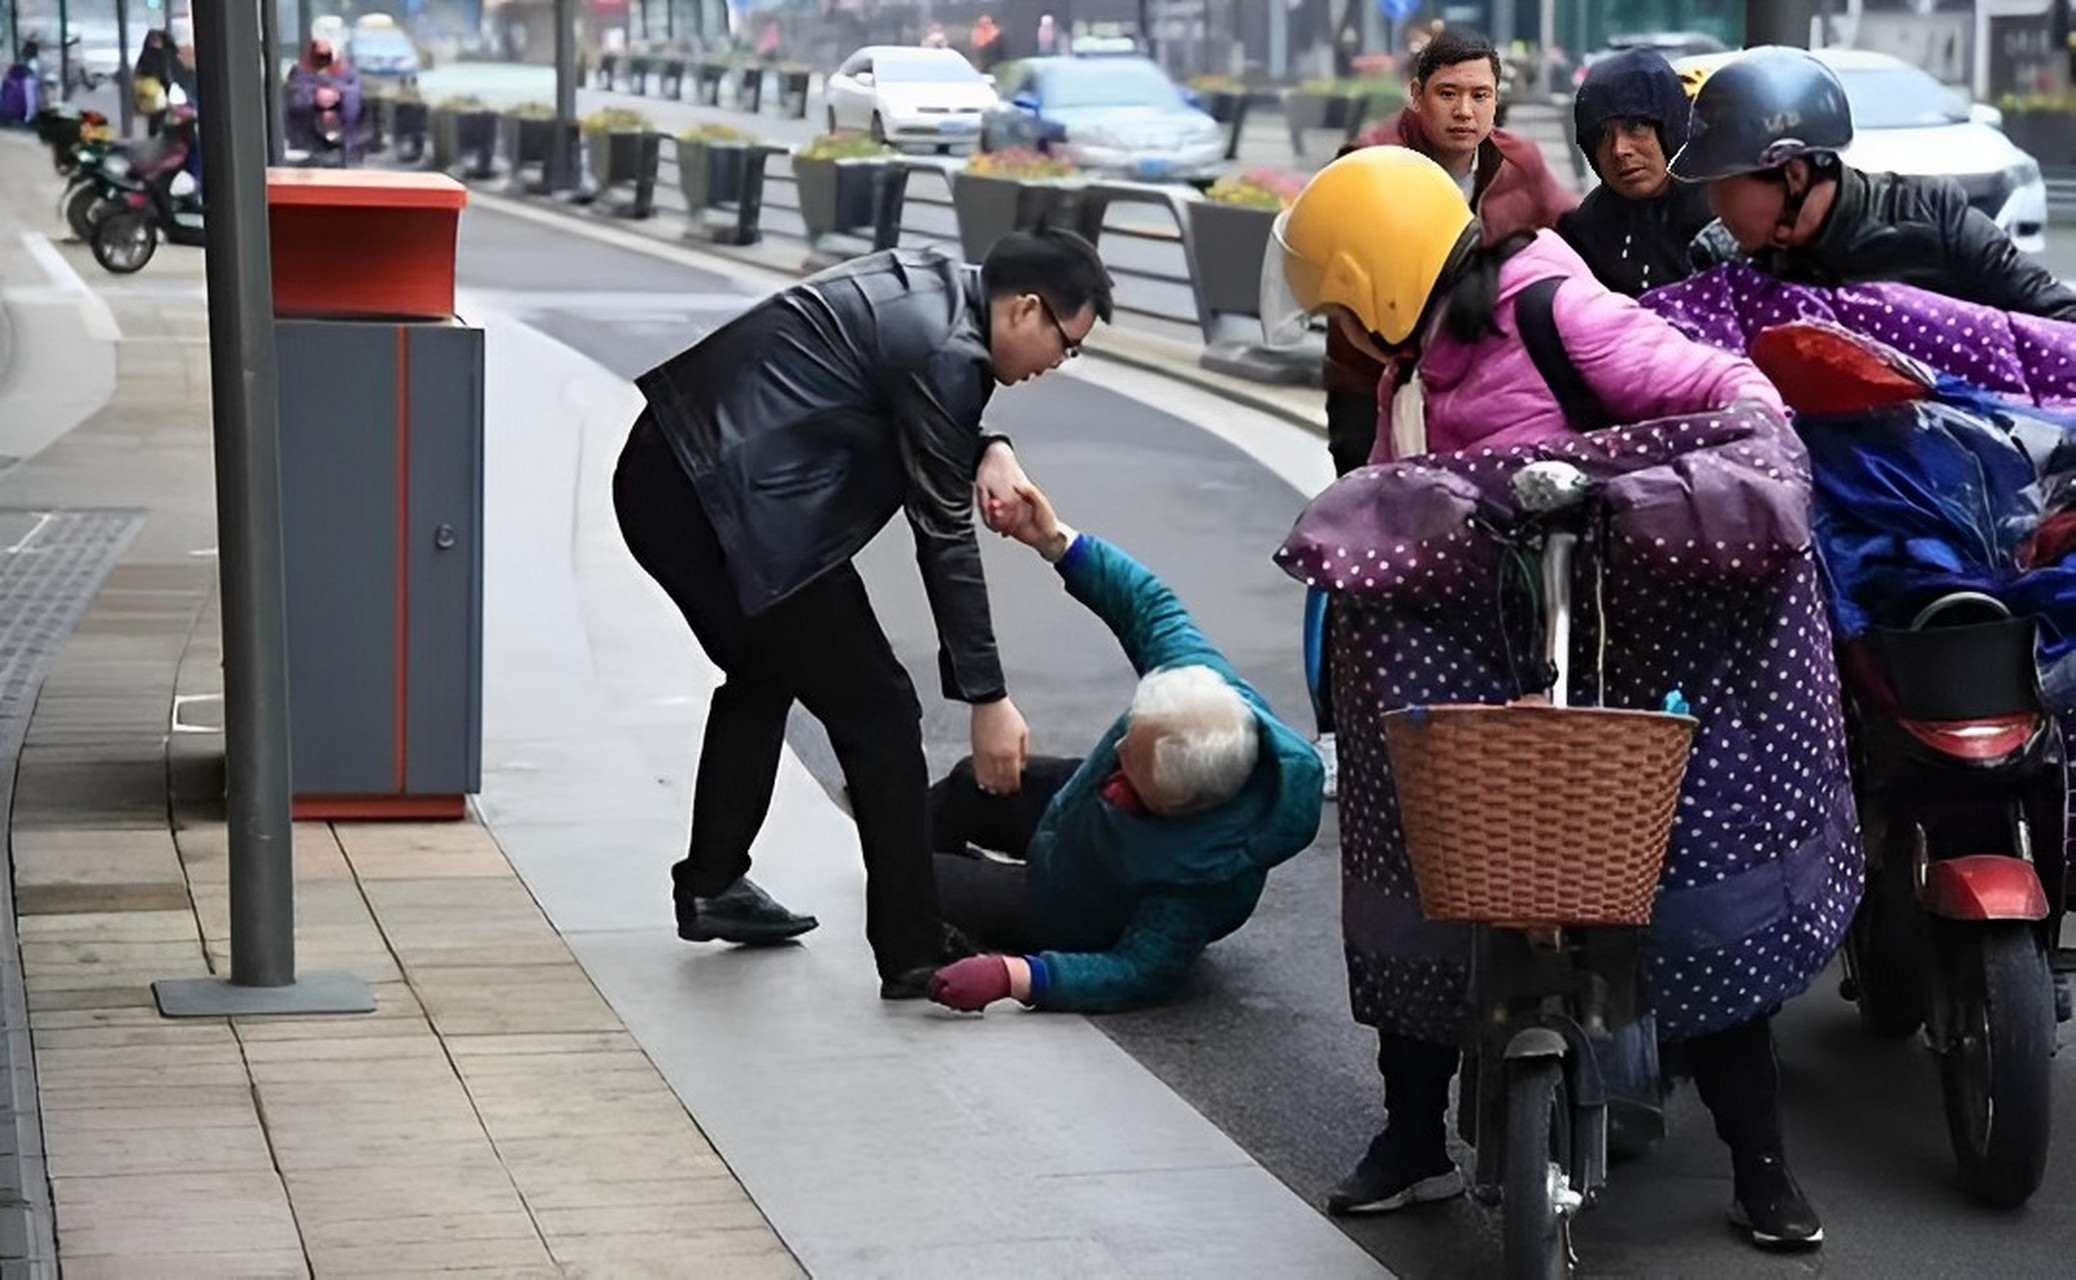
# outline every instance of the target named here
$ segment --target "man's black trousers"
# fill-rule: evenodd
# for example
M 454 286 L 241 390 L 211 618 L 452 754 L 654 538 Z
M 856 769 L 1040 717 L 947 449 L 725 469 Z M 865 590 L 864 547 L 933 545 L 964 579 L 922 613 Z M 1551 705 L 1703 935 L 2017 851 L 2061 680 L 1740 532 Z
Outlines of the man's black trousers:
M 614 501 L 623 536 L 634 557 L 668 594 L 726 680 L 713 695 L 695 782 L 688 856 L 672 868 L 677 900 L 716 894 L 750 870 L 750 847 L 769 810 L 791 705 L 797 700 L 824 726 L 849 788 L 867 873 L 866 932 L 883 977 L 938 960 L 943 937 L 928 840 L 928 781 L 916 691 L 883 632 L 855 568 L 843 563 L 755 617 L 742 612 L 720 543 L 693 486 L 646 411 L 631 433 L 614 477 Z

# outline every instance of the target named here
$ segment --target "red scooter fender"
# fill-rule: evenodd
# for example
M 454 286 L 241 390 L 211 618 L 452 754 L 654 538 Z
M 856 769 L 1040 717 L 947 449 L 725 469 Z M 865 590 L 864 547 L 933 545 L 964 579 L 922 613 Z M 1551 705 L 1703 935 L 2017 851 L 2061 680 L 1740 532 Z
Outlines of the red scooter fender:
M 2016 920 L 2038 921 L 2046 918 L 2050 907 L 2034 866 L 2019 858 L 2000 855 L 1971 855 L 1934 862 L 1926 869 L 1926 880 L 1920 896 L 1927 911 L 1941 918 L 1966 921 Z

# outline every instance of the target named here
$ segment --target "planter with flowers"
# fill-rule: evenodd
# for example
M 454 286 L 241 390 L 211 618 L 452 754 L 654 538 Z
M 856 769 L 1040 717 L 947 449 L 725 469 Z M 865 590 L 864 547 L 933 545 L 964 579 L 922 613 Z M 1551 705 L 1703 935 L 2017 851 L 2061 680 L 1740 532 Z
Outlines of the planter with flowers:
M 661 136 L 656 133 L 649 118 L 641 112 L 616 108 L 596 111 L 580 122 L 588 168 L 601 196 L 622 185 L 633 187 L 629 200 L 608 206 L 612 212 L 643 219 L 653 212 L 654 189 L 658 171 Z
M 498 119 L 499 147 L 509 168 L 510 185 L 513 189 L 538 193 L 547 190 L 547 173 L 551 160 L 556 112 L 551 104 L 528 102 L 506 109 Z
M 1032 150 L 1016 148 L 1008 150 L 975 154 L 952 179 L 952 197 L 962 252 L 967 261 L 979 263 L 998 240 L 1012 231 L 1029 230 L 1048 220 L 1071 227 L 1079 172 L 1071 163 Z
M 1254 380 L 1295 384 L 1318 381 L 1323 349 L 1311 341 L 1299 350 L 1271 350 L 1262 345 L 1259 292 L 1263 263 L 1270 250 L 1276 216 L 1294 200 L 1306 181 L 1304 175 L 1282 170 L 1259 168 L 1221 178 L 1207 189 L 1202 200 L 1189 202 L 1186 244 L 1206 348 L 1199 361 L 1204 367 Z
M 879 221 L 879 191 L 896 158 L 895 150 L 858 131 L 839 131 L 818 136 L 792 156 L 792 171 L 796 181 L 802 218 L 811 244 L 833 235 L 872 235 Z
M 1257 309 L 1261 271 L 1274 220 L 1303 187 L 1304 176 L 1281 170 L 1259 168 L 1220 178 L 1206 190 L 1204 199 L 1187 204 L 1191 268 L 1204 308 L 1219 312 L 1254 314 Z
M 1395 81 L 1365 78 L 1307 80 L 1285 95 L 1284 110 L 1294 155 L 1304 156 L 1304 134 L 1311 130 L 1338 130 L 1345 142 L 1358 135 L 1365 120 L 1375 113 L 1389 110 L 1393 101 L 1404 102 L 1404 90 Z
M 498 130 L 498 114 L 477 97 L 462 95 L 441 100 L 432 113 L 433 168 L 445 172 L 460 168 L 461 177 L 473 180 L 486 179 L 494 174 L 494 159 Z
M 688 236 L 718 243 L 744 245 L 756 243 L 761 237 L 760 220 L 766 161 L 770 155 L 783 153 L 783 148 L 771 146 L 744 130 L 722 124 L 700 124 L 677 135 L 679 177 L 689 216 Z
M 2014 144 L 2034 157 L 2041 166 L 2051 169 L 2064 169 L 2076 164 L 2076 92 L 2058 97 L 2051 95 L 2005 95 L 1998 104 L 2003 116 L 2002 128 Z

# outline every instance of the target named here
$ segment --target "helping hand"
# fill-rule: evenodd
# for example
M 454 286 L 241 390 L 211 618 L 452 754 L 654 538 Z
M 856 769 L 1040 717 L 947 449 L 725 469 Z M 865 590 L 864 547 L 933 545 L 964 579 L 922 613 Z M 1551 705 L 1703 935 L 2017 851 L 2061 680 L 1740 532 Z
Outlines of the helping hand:
M 988 794 L 1014 794 L 1020 790 L 1022 776 L 1029 752 L 1029 733 L 1027 724 L 1011 700 L 1006 697 L 994 702 L 974 705 L 971 712 L 971 753 L 976 782 Z
M 1011 997 L 1011 974 L 1006 960 L 1000 955 L 979 955 L 964 958 L 941 968 L 932 975 L 927 992 L 929 999 L 951 1009 L 967 1012 L 979 1012 L 992 1002 Z
M 984 453 L 975 477 L 975 495 L 984 523 L 990 530 L 1007 536 L 1010 527 L 1028 518 L 1027 502 L 1019 495 L 1019 488 L 1029 483 L 1027 476 L 1016 459 L 1013 449 L 1005 442 L 999 440 L 990 444 Z

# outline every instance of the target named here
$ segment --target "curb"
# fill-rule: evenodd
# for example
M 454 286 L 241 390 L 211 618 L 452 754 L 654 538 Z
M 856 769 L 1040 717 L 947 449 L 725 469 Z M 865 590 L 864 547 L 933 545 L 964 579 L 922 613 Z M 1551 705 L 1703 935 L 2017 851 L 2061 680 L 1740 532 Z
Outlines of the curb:
M 544 225 L 581 228 L 581 233 L 596 241 L 686 265 L 734 276 L 763 290 L 800 280 L 807 273 L 758 260 L 772 253 L 747 246 L 740 252 L 692 242 L 674 242 L 611 224 L 584 211 L 585 206 L 522 199 L 470 188 L 469 202 Z M 1113 326 L 1085 349 L 1087 355 L 1151 373 L 1222 398 L 1239 406 L 1326 436 L 1323 391 L 1317 415 L 1307 415 L 1242 381 L 1199 368 L 1196 362 L 1202 351 L 1159 337 Z

